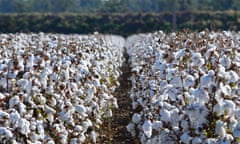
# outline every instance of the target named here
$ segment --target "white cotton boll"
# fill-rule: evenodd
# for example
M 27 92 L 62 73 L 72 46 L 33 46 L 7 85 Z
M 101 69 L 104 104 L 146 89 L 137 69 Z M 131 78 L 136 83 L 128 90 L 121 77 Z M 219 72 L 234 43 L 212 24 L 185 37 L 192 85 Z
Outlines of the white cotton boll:
M 216 134 L 221 137 L 224 138 L 226 136 L 226 132 L 224 126 L 224 122 L 223 122 L 219 120 L 216 122 L 215 133 Z
M 233 132 L 233 136 L 236 137 L 240 137 L 240 124 L 237 124 L 237 125 L 234 130 Z
M 222 92 L 225 96 L 230 96 L 231 94 L 231 87 L 228 85 L 224 85 L 221 81 L 220 86 L 220 88 Z
M 17 125 L 16 126 L 21 134 L 26 135 L 29 133 L 30 133 L 30 122 L 27 120 L 23 118 L 21 118 L 17 121 Z
M 203 104 L 207 103 L 209 100 L 209 96 L 206 90 L 200 88 L 199 90 L 199 88 L 195 89 L 194 88 L 190 88 L 189 93 L 190 91 L 190 95 L 191 93 L 195 98 L 196 99 L 198 100 L 198 103 Z
M 81 132 L 83 131 L 83 127 L 80 125 L 76 125 L 74 129 L 74 131 Z
M 183 85 L 182 86 L 182 81 L 181 77 L 177 76 L 173 78 L 170 82 L 171 85 L 172 83 L 173 87 L 182 87 Z
M 192 140 L 192 144 L 202 144 L 202 142 L 201 138 L 197 137 L 196 137 Z
M 5 120 L 8 120 L 9 118 L 9 114 L 8 113 L 1 110 L 0 111 L 0 120 L 1 122 Z
M 80 116 L 87 117 L 86 110 L 85 106 L 81 105 L 76 105 L 75 108 L 76 111 L 82 115 Z
M 170 80 L 174 78 L 176 76 L 177 68 L 171 68 L 173 69 L 168 69 L 167 71 L 166 80 Z
M 234 139 L 235 138 L 231 135 L 233 134 L 227 134 L 226 137 L 227 142 L 228 140 L 228 144 L 230 144 Z
M 201 67 L 205 62 L 205 61 L 202 57 L 200 53 L 196 52 L 198 53 L 192 53 L 192 57 L 191 58 L 193 67 L 194 66 L 196 66 Z
M 232 71 L 227 72 L 227 77 L 228 83 L 234 82 L 234 83 L 238 81 L 239 79 L 239 78 L 238 74 L 234 71 L 230 70 Z
M 0 95 L 0 100 L 2 100 L 6 98 L 5 95 L 4 96 L 1 92 Z
M 37 125 L 37 133 L 39 134 L 39 138 L 42 139 L 43 139 L 45 135 L 44 132 L 44 128 L 43 124 L 38 122 Z
M 152 136 L 152 124 L 150 120 L 145 120 L 142 126 L 142 129 L 145 135 L 149 138 Z
M 13 136 L 12 132 L 6 128 L 4 127 L 0 127 L 0 135 L 7 138 L 8 139 L 12 138 Z
M 154 121 L 153 121 L 152 125 L 152 129 L 155 130 L 160 131 L 163 125 L 161 121 L 156 121 L 158 120 Z
M 219 64 L 218 65 L 218 71 L 217 76 L 222 77 L 220 78 L 224 78 L 226 75 L 225 67 Z
M 18 106 L 19 112 L 22 117 L 26 112 L 26 107 L 21 101 Z
M 132 117 L 132 121 L 133 123 L 138 124 L 141 120 L 141 115 L 136 113 L 134 113 Z
M 12 111 L 14 112 L 11 112 L 9 116 L 9 120 L 12 125 L 15 125 L 16 123 L 20 118 L 20 116 L 18 112 L 16 111 Z
M 113 113 L 112 115 L 112 110 L 110 109 L 108 109 L 105 114 L 106 119 L 107 118 L 112 117 Z
M 233 131 L 236 126 L 237 126 L 238 122 L 235 118 L 231 117 L 230 120 L 229 124 L 228 125 L 230 130 Z
M 187 132 L 184 132 L 181 136 L 180 138 L 182 142 L 186 144 L 190 144 L 190 142 L 192 138 L 190 135 L 189 136 Z
M 82 121 L 83 131 L 87 131 L 88 128 L 93 126 L 92 121 L 88 119 L 86 119 L 83 123 Z
M 219 63 L 227 69 L 229 69 L 231 66 L 231 59 L 225 55 L 219 59 Z
M 203 75 L 200 80 L 200 86 L 203 87 L 210 87 L 208 86 L 212 83 L 214 74 L 215 74 L 213 70 L 208 71 L 208 74 L 207 75 Z
M 160 113 L 161 117 L 161 120 L 166 122 L 170 122 L 171 120 L 171 115 L 170 111 L 169 111 L 166 109 L 162 109 Z
M 225 113 L 224 112 L 223 104 L 217 103 L 219 104 L 214 105 L 213 111 L 216 112 L 217 116 L 219 116 Z
M 20 100 L 18 96 L 16 96 L 12 97 L 9 101 L 9 107 L 12 108 L 16 105 L 18 105 L 20 102 Z
M 96 143 L 97 135 L 98 134 L 94 131 L 91 131 L 91 132 L 90 136 L 93 142 Z
M 99 79 L 94 79 L 93 82 L 94 86 L 97 87 L 97 88 L 101 86 Z
M 208 138 L 202 143 L 207 144 L 219 144 L 217 142 L 217 138 Z
M 192 75 L 188 75 L 183 79 L 184 87 L 190 88 L 188 87 L 190 87 L 194 86 L 195 82 L 195 80 L 193 76 Z
M 129 123 L 127 126 L 127 131 L 130 132 L 133 137 L 137 136 L 136 135 L 135 126 L 133 123 Z
M 133 103 L 132 101 L 132 109 L 135 110 L 139 105 L 139 103 L 134 101 Z
M 188 130 L 189 128 L 189 123 L 188 125 L 189 122 L 185 120 L 182 120 L 181 122 L 181 126 L 183 129 L 184 130 Z
M 227 113 L 227 115 L 232 116 L 233 115 L 235 111 L 236 105 L 232 100 L 225 100 L 223 102 L 224 104 L 223 105 L 224 109 Z

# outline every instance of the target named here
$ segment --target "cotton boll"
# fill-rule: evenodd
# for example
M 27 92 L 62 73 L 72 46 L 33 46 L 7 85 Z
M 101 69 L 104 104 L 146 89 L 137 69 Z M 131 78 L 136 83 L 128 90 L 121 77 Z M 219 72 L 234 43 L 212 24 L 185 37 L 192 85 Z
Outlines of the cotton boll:
M 225 55 L 219 59 L 219 63 L 227 69 L 229 69 L 231 66 L 231 59 Z
M 227 115 L 232 116 L 233 115 L 235 111 L 236 105 L 233 101 L 229 100 L 224 100 L 223 102 L 224 104 L 223 105 L 225 112 L 226 110 Z
M 237 125 L 234 130 L 233 132 L 233 136 L 236 137 L 240 137 L 240 124 L 237 124 Z
M 145 120 L 142 126 L 142 129 L 145 135 L 149 138 L 152 136 L 152 124 L 150 120 Z
M 6 98 L 5 95 L 4 96 L 1 92 L 0 94 L 0 101 Z
M 209 87 L 209 86 L 212 82 L 213 81 L 213 77 L 215 73 L 213 70 L 209 70 L 211 71 L 208 71 L 208 74 L 201 77 L 200 82 L 200 86 L 203 87 Z
M 9 107 L 12 108 L 16 105 L 18 105 L 20 102 L 20 100 L 18 96 L 16 96 L 12 97 L 9 101 Z
M 170 84 L 171 84 L 175 87 L 182 87 L 183 85 L 182 86 L 182 81 L 181 77 L 177 76 L 173 78 L 170 82 Z
M 197 137 L 195 137 L 194 139 L 193 137 L 192 144 L 202 144 L 202 142 L 201 138 Z
M 196 66 L 201 67 L 205 62 L 205 61 L 202 57 L 200 53 L 196 52 L 198 53 L 192 53 L 192 57 L 191 58 L 193 67 L 194 66 Z
M 20 118 L 20 114 L 16 111 L 14 109 L 14 111 L 10 113 L 9 118 L 10 123 L 13 125 L 17 124 L 16 123 Z
M 226 75 L 228 76 L 226 76 L 228 81 L 228 83 L 232 83 L 230 82 L 236 83 L 239 79 L 239 78 L 238 74 L 234 71 L 230 70 L 232 71 L 227 72 L 227 74 Z
M 194 86 L 195 82 L 195 80 L 193 76 L 192 75 L 188 75 L 183 79 L 184 87 L 190 88 L 188 87 L 190 87 Z
M 133 123 L 138 124 L 141 120 L 141 115 L 136 113 L 134 113 L 132 117 L 132 121 Z
M 12 138 L 13 136 L 12 132 L 6 128 L 4 127 L 0 127 L 0 135 L 7 138 L 8 139 Z
M 184 120 L 181 120 L 181 126 L 183 129 L 184 130 L 188 130 L 189 126 L 188 121 Z
M 15 125 L 17 129 L 18 127 L 18 130 L 21 134 L 26 135 L 29 133 L 30 133 L 30 122 L 27 120 L 23 118 L 21 118 L 17 121 L 17 125 Z
M 91 132 L 90 136 L 94 144 L 95 142 L 96 144 L 97 135 L 98 134 L 94 131 L 91 131 Z
M 192 138 L 187 132 L 184 132 L 180 137 L 181 141 L 186 144 L 190 144 L 190 142 Z
M 226 132 L 224 126 L 224 122 L 220 120 L 219 120 L 216 122 L 215 133 L 216 134 L 223 138 L 226 136 Z
M 222 92 L 225 96 L 230 96 L 231 94 L 231 87 L 228 85 L 223 85 L 222 81 L 220 84 L 220 88 Z
M 133 137 L 137 136 L 136 135 L 135 126 L 133 123 L 129 123 L 127 126 L 127 131 L 130 132 Z
M 82 115 L 80 116 L 86 117 L 87 116 L 86 112 L 86 108 L 82 105 L 76 105 L 75 108 L 76 112 L 80 113 Z
M 167 109 L 163 109 L 160 111 L 161 119 L 162 121 L 169 122 L 171 121 L 171 115 L 170 111 L 166 110 Z
M 22 117 L 25 113 L 26 115 L 27 110 L 26 109 L 26 105 L 24 105 L 21 101 L 18 105 L 19 112 Z
M 152 129 L 158 131 L 160 131 L 163 125 L 161 121 L 153 121 L 152 125 Z
M 218 76 L 222 78 L 224 78 L 226 75 L 225 67 L 219 64 L 218 65 L 218 69 L 217 73 L 218 71 L 217 76 Z
M 232 132 L 236 126 L 237 126 L 238 122 L 235 118 L 231 117 L 230 120 L 229 124 L 228 125 L 229 128 Z

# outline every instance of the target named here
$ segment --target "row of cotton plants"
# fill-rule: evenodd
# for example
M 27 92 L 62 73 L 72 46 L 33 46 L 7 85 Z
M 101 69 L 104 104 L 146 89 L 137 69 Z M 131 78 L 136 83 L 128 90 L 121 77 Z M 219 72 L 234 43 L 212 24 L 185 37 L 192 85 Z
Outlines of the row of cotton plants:
M 116 36 L 106 36 L 98 34 L 88 35 L 71 35 L 49 34 L 40 33 L 38 34 L 21 34 L 1 34 L 0 37 L 0 71 L 1 75 L 0 82 L 0 139 L 1 143 L 46 143 L 50 144 L 59 143 L 68 143 L 75 144 L 87 142 L 96 143 L 97 136 L 102 126 L 102 122 L 103 118 L 112 116 L 112 108 L 117 107 L 117 100 L 112 96 L 119 83 L 117 79 L 121 73 L 119 68 L 124 60 L 122 53 L 124 42 L 123 38 Z
M 128 38 L 127 42 L 128 52 L 130 59 L 132 74 L 131 78 L 132 88 L 130 94 L 132 101 L 133 114 L 132 121 L 128 124 L 127 129 L 134 136 L 138 137 L 141 142 L 150 144 L 159 143 L 169 143 L 201 144 L 203 143 L 212 144 L 223 143 L 221 144 L 240 143 L 240 42 L 240 33 L 226 31 L 220 32 L 215 32 L 203 31 L 198 33 L 184 32 L 167 34 L 160 31 L 150 34 L 136 35 Z

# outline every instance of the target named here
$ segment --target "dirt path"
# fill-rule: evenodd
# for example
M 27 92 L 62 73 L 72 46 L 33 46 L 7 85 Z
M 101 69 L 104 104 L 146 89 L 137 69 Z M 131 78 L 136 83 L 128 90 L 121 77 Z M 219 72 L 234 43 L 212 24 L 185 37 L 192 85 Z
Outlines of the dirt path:
M 139 143 L 136 138 L 132 138 L 131 134 L 127 131 L 126 127 L 131 120 L 131 110 L 132 112 L 131 105 L 131 100 L 129 97 L 129 92 L 131 88 L 131 84 L 129 80 L 128 80 L 131 75 L 130 70 L 130 68 L 128 62 L 129 55 L 125 52 L 124 55 L 126 59 L 126 61 L 121 68 L 122 72 L 123 72 L 119 79 L 120 83 L 120 87 L 117 88 L 115 95 L 118 101 L 118 104 L 119 108 L 113 110 L 113 117 L 110 119 L 105 121 L 106 125 L 108 125 L 108 126 L 104 128 L 106 133 L 105 136 L 100 138 L 101 139 L 101 143 L 110 144 L 137 144 Z

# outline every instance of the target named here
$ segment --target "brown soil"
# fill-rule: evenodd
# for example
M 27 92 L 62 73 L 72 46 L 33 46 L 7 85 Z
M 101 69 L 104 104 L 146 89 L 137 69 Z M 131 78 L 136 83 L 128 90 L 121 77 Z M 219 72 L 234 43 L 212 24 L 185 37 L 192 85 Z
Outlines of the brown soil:
M 115 95 L 118 101 L 118 104 L 119 108 L 113 110 L 113 116 L 111 119 L 105 120 L 104 124 L 108 126 L 104 127 L 103 134 L 101 134 L 100 138 L 99 143 L 104 144 L 137 144 L 139 143 L 137 139 L 138 138 L 133 138 L 129 132 L 128 132 L 126 127 L 131 120 L 132 113 L 131 102 L 132 102 L 129 96 L 129 92 L 131 88 L 131 83 L 129 80 L 130 75 L 131 77 L 130 67 L 128 63 L 128 58 L 129 56 L 125 53 L 124 55 L 126 59 L 126 61 L 121 68 L 122 72 L 123 72 L 119 79 L 120 83 L 120 85 L 117 89 Z

